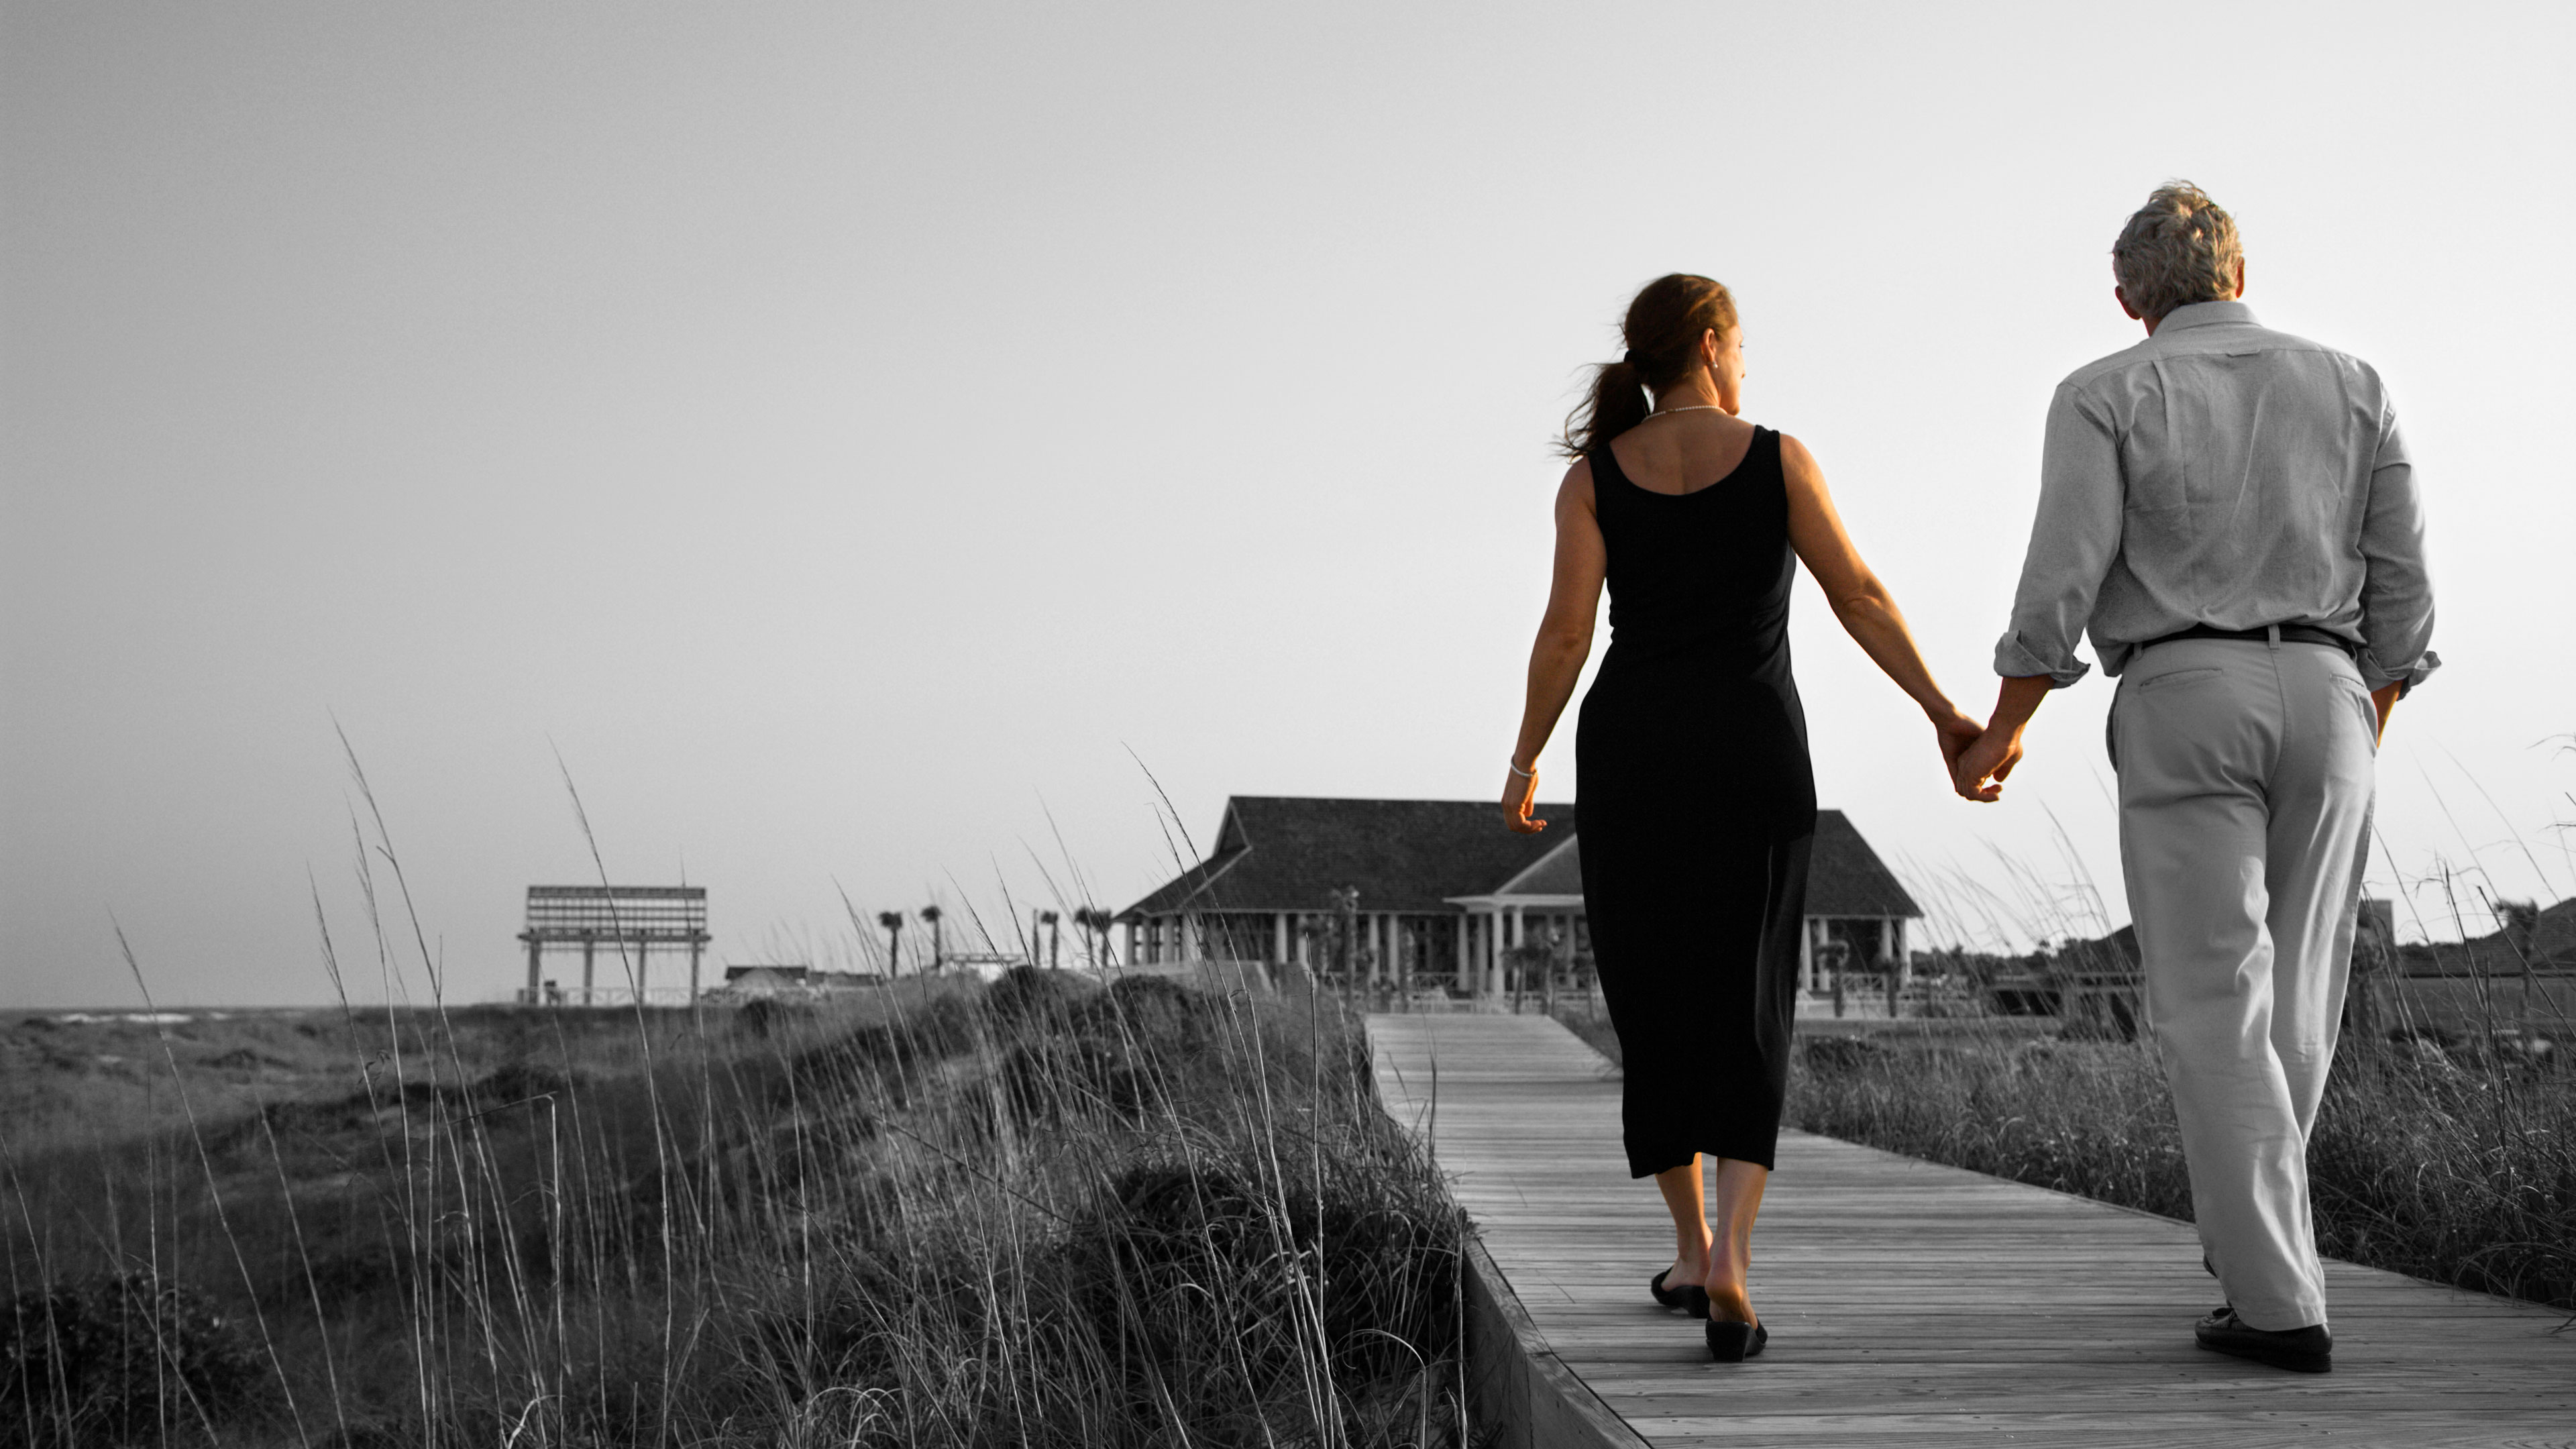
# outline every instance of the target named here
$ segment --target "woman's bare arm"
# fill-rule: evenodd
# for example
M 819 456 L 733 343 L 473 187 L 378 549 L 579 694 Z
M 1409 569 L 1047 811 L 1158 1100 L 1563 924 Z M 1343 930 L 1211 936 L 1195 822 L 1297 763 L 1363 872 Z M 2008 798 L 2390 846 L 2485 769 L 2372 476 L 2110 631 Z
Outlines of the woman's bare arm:
M 1945 766 L 1953 766 L 1962 750 L 1982 732 L 1982 725 L 1960 712 L 1933 679 L 1891 594 L 1861 558 L 1841 522 L 1819 465 L 1802 443 L 1784 434 L 1781 449 L 1789 512 L 1789 534 L 1791 545 L 1819 585 L 1839 622 L 1879 667 L 1920 707 L 1935 726 Z
M 1547 822 L 1529 817 L 1536 786 L 1536 763 L 1568 701 L 1589 654 L 1608 558 L 1595 511 L 1592 474 L 1587 460 L 1578 460 L 1569 468 L 1556 498 L 1553 580 L 1549 599 L 1529 659 L 1524 712 L 1512 758 L 1513 767 L 1528 774 L 1507 773 L 1502 800 L 1507 825 L 1519 833 L 1533 833 L 1545 829 Z

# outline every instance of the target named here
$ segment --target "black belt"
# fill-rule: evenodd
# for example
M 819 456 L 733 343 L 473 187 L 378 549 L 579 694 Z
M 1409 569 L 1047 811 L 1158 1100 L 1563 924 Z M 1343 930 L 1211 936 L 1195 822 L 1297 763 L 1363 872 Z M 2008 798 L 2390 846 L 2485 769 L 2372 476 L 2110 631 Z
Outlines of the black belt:
M 2269 642 L 2273 632 L 2270 627 L 2245 630 L 2226 630 L 2207 625 L 2196 625 L 2190 628 L 2151 640 L 2136 646 L 2139 651 L 2164 643 L 2192 639 Z M 2359 645 L 2326 629 L 2300 624 L 2277 625 L 2278 636 L 2282 641 L 2330 646 L 2339 649 L 2349 657 L 2357 657 Z

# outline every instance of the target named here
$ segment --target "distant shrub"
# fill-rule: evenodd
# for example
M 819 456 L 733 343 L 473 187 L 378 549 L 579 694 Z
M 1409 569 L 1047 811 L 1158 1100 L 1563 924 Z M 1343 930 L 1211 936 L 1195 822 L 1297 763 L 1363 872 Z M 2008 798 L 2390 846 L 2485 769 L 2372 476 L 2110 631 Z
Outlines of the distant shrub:
M 1014 1028 L 1061 1021 L 1074 1005 L 1100 994 L 1099 986 L 1076 973 L 1022 965 L 1008 969 L 986 989 L 984 1006 L 998 1024 Z
M 83 1278 L 19 1294 L 0 1321 L 0 1422 L 33 1444 L 116 1445 L 162 1442 L 174 1431 L 193 1440 L 206 1422 L 223 1419 L 261 1394 L 265 1369 L 249 1338 L 203 1295 L 138 1270 Z
M 490 1110 L 549 1097 L 561 1098 L 569 1094 L 576 1086 L 576 1074 L 548 1063 L 524 1058 L 506 1063 L 487 1074 L 475 1085 L 473 1093 L 478 1109 Z
M 766 1040 L 778 1032 L 812 1020 L 816 1014 L 812 1004 L 782 1000 L 776 997 L 760 996 L 746 1001 L 735 1011 L 733 1019 L 736 1030 L 754 1040 Z

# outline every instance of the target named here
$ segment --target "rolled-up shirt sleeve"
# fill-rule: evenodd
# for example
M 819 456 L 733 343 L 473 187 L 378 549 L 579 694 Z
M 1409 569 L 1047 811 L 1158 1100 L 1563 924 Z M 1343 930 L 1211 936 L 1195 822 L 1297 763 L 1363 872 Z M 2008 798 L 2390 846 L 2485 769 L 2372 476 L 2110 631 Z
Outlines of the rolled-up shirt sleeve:
M 2079 681 L 2091 668 L 2074 653 L 2121 542 L 2124 493 L 2117 438 L 2107 418 L 2070 386 L 2061 385 L 2053 399 L 2046 423 L 2040 499 L 2007 633 L 1998 642 L 1994 659 L 1997 673 L 2011 678 L 2047 674 L 2058 689 Z
M 2425 563 L 2421 500 L 2393 410 L 2383 405 L 2382 423 L 2359 544 L 2366 570 L 2360 597 L 2363 647 L 2357 663 L 2366 685 L 2375 691 L 2395 682 L 2411 689 L 2438 668 L 2441 660 L 2429 649 L 2434 613 L 2429 574 Z

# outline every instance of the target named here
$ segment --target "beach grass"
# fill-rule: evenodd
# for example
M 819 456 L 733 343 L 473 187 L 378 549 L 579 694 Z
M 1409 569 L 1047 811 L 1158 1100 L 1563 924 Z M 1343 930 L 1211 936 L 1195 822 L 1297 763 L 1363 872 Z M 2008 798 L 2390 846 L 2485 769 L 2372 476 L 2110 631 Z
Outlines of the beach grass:
M 1428 1165 L 1377 1108 L 1358 1026 L 1324 998 L 1225 984 L 1022 971 L 994 983 L 917 977 L 828 1004 L 690 1010 L 349 1012 L 171 1023 L 161 1091 L 176 1095 L 229 1051 L 262 1051 L 267 1081 L 221 1083 L 192 1125 L 149 1112 L 125 1135 L 51 1116 L 37 1132 L 1 1128 L 10 1309 L 0 1333 L 0 1439 L 29 1444 L 527 1445 L 1444 1444 L 1461 1442 L 1457 1310 L 1460 1223 Z M 297 1042 L 335 1044 L 335 1067 L 306 1072 Z M 48 1048 L 91 1026 L 17 1023 Z

